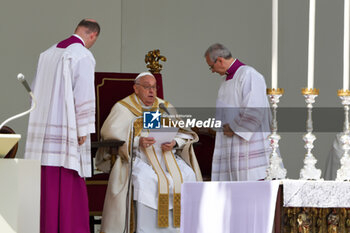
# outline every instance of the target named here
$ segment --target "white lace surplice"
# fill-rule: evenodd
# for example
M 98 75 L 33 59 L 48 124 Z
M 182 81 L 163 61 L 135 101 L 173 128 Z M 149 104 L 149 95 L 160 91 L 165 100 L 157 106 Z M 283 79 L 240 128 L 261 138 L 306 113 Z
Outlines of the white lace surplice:
M 270 151 L 271 151 L 267 137 L 270 133 L 270 123 L 271 115 L 267 98 L 265 81 L 262 75 L 251 67 L 247 66 L 241 66 L 236 72 L 234 76 L 231 80 L 225 81 L 221 84 L 218 94 L 217 103 L 217 118 L 222 121 L 223 125 L 228 123 L 235 134 L 233 137 L 227 137 L 221 132 L 217 132 L 216 137 L 212 169 L 212 180 L 217 181 L 234 181 L 257 180 L 262 179 L 266 177 L 266 169 L 268 164 Z

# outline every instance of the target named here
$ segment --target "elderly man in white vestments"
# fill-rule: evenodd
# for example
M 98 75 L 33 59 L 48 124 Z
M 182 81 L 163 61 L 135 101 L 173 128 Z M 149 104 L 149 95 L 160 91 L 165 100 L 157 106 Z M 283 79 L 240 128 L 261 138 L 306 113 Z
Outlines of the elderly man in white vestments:
M 266 86 L 264 77 L 253 68 L 242 63 L 237 59 L 233 58 L 230 51 L 221 44 L 216 43 L 210 46 L 206 51 L 204 56 L 211 71 L 219 74 L 225 76 L 219 90 L 216 104 L 217 112 L 217 117 L 222 121 L 223 127 L 221 132 L 217 132 L 213 157 L 211 179 L 215 181 L 236 181 L 259 180 L 266 178 L 266 171 L 268 164 L 271 151 L 268 139 L 267 138 L 270 133 L 270 127 L 271 115 L 269 107 L 269 103 L 266 94 Z
M 188 181 L 198 181 L 202 180 L 198 164 L 191 144 L 198 141 L 198 136 L 191 130 L 179 128 L 175 137 L 172 141 L 157 146 L 154 137 L 148 137 L 148 129 L 143 129 L 142 118 L 135 120 L 133 148 L 135 158 L 132 171 L 133 196 L 136 212 L 136 232 L 178 232 L 180 223 L 181 183 Z M 114 139 L 125 141 L 124 145 L 119 148 L 117 159 L 111 171 L 104 206 L 101 231 L 107 233 L 121 233 L 130 225 L 125 220 L 127 213 L 126 208 L 127 204 L 128 182 L 131 157 L 132 123 L 135 118 L 143 116 L 143 112 L 154 111 L 163 113 L 162 104 L 170 111 L 171 115 L 176 114 L 172 106 L 168 102 L 156 97 L 156 80 L 150 72 L 144 72 L 138 75 L 133 86 L 135 93 L 116 103 L 102 126 L 101 133 L 103 140 Z M 106 149 L 98 149 L 96 166 L 107 172 L 110 168 L 110 152 Z M 128 232 L 133 232 L 133 226 L 128 228 Z M 169 122 L 169 118 L 163 117 L 163 120 Z
M 41 194 L 40 233 L 89 233 L 89 216 L 87 192 L 84 177 L 91 177 L 90 133 L 95 132 L 95 107 L 94 78 L 95 60 L 89 49 L 96 41 L 100 31 L 100 27 L 96 21 L 91 19 L 84 19 L 78 25 L 72 36 L 54 45 L 40 55 L 35 79 L 33 83 L 33 92 L 37 99 L 37 108 L 30 114 L 25 155 L 25 159 L 34 159 L 41 160 Z

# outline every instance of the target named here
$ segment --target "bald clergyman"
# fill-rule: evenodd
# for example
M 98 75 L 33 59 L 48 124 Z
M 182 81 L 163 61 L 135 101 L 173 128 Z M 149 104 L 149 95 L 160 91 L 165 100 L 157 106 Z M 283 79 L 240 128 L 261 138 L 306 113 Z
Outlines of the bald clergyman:
M 84 177 L 91 177 L 90 133 L 95 132 L 95 107 L 94 78 L 95 60 L 89 48 L 93 46 L 100 32 L 100 26 L 94 19 L 84 19 L 77 26 L 74 35 L 54 45 L 42 53 L 39 59 L 36 76 L 33 83 L 33 92 L 37 99 L 37 108 L 30 114 L 25 159 L 35 159 L 41 161 L 41 188 L 40 233 L 56 233 L 60 232 L 69 233 L 89 233 L 89 214 L 87 192 Z

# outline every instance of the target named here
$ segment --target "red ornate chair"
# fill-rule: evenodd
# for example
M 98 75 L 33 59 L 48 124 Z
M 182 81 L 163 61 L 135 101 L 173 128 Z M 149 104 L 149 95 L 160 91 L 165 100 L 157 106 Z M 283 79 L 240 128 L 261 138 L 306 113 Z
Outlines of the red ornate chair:
M 18 148 L 18 143 L 16 143 L 14 147 L 10 150 L 4 158 L 15 158 Z M 15 131 L 9 127 L 7 126 L 3 126 L 0 131 L 1 134 L 15 134 Z
M 96 114 L 96 133 L 91 135 L 92 145 L 92 154 L 94 159 L 97 148 L 102 146 L 111 147 L 115 150 L 125 142 L 120 141 L 108 141 L 100 142 L 100 130 L 111 109 L 116 102 L 133 93 L 134 92 L 133 88 L 134 80 L 139 73 L 115 73 L 95 72 Z M 94 232 L 94 225 L 100 223 L 100 220 L 96 220 L 94 216 L 102 216 L 103 205 L 108 182 L 109 174 L 105 173 L 99 173 L 97 174 L 93 174 L 91 178 L 87 178 L 86 181 L 89 201 L 90 219 L 90 224 L 91 232 Z M 163 93 L 162 78 L 161 74 L 154 74 L 157 81 L 157 96 L 163 99 Z M 94 171 L 94 165 L 92 162 L 92 171 Z
M 212 162 L 215 143 L 215 131 L 210 129 L 208 130 L 201 130 L 197 128 L 195 128 L 191 129 L 197 133 L 199 137 L 199 141 L 198 142 L 194 144 L 194 149 L 199 166 L 202 174 L 203 180 L 204 181 L 209 181 L 211 180 L 211 176 Z

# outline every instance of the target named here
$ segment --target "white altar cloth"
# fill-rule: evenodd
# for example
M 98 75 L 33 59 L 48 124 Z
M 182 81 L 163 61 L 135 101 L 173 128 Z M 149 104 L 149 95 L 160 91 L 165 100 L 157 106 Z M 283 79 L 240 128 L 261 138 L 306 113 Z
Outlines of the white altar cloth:
M 350 208 L 350 182 L 326 181 L 316 181 L 294 180 L 283 180 L 283 198 L 285 207 L 304 207 L 333 208 Z
M 193 183 L 191 182 L 182 184 L 181 203 L 181 222 L 180 233 L 224 233 L 235 232 L 248 233 L 252 232 L 257 233 L 268 233 L 272 232 L 275 210 L 277 194 L 280 181 L 251 181 L 247 182 L 201 182 Z
M 40 217 L 40 161 L 19 159 L 0 159 L 0 233 L 39 233 Z

